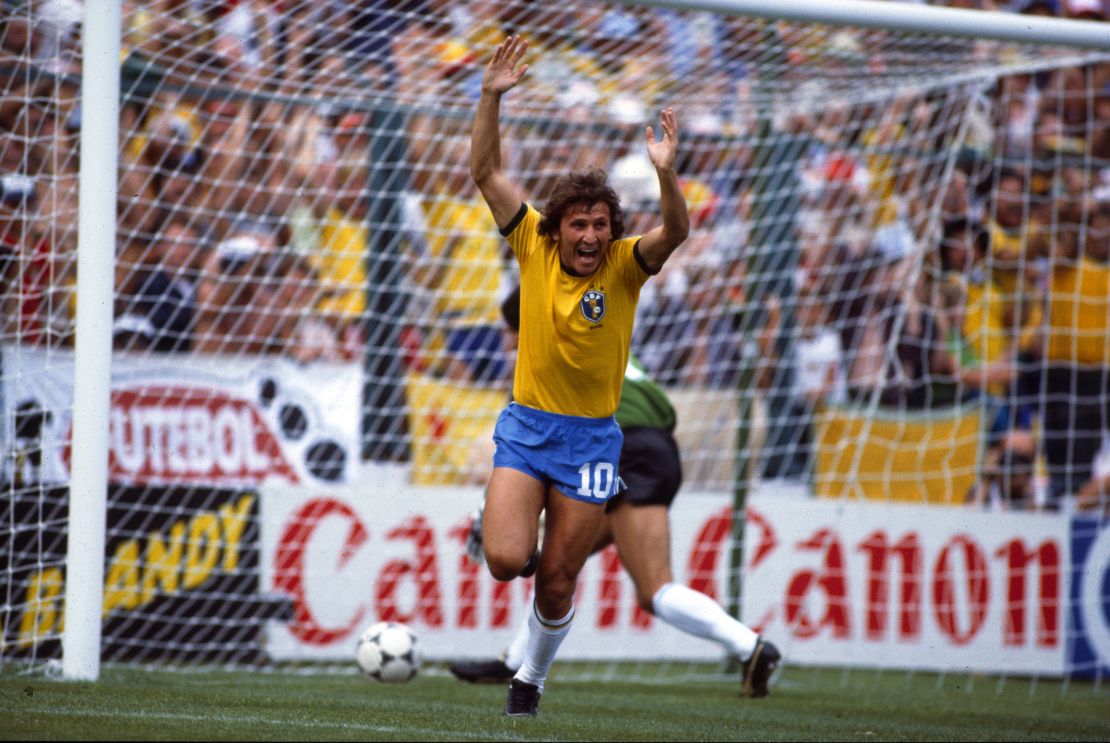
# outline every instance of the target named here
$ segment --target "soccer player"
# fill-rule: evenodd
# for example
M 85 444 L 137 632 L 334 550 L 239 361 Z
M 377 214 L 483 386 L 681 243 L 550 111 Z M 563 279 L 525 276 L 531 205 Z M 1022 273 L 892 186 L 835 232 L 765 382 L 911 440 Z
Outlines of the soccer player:
M 574 172 L 555 181 L 541 214 L 528 204 L 502 167 L 499 121 L 501 96 L 520 83 L 529 66 L 521 62 L 528 43 L 514 34 L 499 45 L 484 72 L 471 135 L 471 174 L 517 260 L 521 278 L 520 344 L 514 378 L 513 400 L 499 417 L 494 431 L 495 453 L 484 510 L 484 558 L 493 577 L 506 582 L 522 574 L 535 552 L 540 511 L 546 511 L 546 527 L 536 569 L 536 592 L 522 665 L 511 680 L 504 714 L 511 716 L 536 716 L 547 673 L 574 617 L 573 596 L 578 575 L 593 546 L 606 502 L 618 491 L 622 433 L 614 418 L 629 353 L 635 311 L 641 288 L 689 234 L 689 219 L 675 171 L 678 129 L 672 108 L 661 113 L 662 137 L 657 139 L 651 126 L 646 128 L 647 152 L 659 179 L 662 223 L 639 238 L 626 238 L 619 198 L 602 171 Z
M 620 401 L 615 417 L 624 434 L 618 469 L 628 488 L 608 501 L 593 552 L 598 552 L 615 541 L 620 559 L 633 580 L 640 606 L 669 624 L 696 637 L 718 642 L 742 660 L 741 697 L 767 697 L 769 678 L 781 659 L 777 648 L 723 610 L 712 598 L 673 581 L 670 559 L 670 539 L 668 510 L 683 480 L 679 450 L 673 434 L 677 416 L 671 402 L 632 355 L 624 375 Z M 475 683 L 500 682 L 510 679 L 521 666 L 531 623 L 524 622 L 501 659 L 455 663 L 449 668 L 458 679 Z M 519 330 L 520 296 L 517 289 L 502 303 L 502 315 L 511 332 Z M 470 540 L 482 541 L 482 515 L 472 528 Z

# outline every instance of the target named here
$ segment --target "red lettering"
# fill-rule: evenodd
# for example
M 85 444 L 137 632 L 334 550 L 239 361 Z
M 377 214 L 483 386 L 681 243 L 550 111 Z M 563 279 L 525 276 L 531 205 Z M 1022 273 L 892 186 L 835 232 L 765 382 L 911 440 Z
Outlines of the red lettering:
M 688 562 L 689 587 L 717 600 L 716 571 L 717 560 L 730 533 L 732 524 L 732 513 L 730 508 L 726 507 L 706 521 L 696 538 Z
M 619 625 L 621 602 L 621 575 L 623 568 L 616 548 L 611 545 L 600 553 L 601 567 L 599 581 L 597 627 L 601 629 L 613 628 Z M 636 629 L 647 629 L 651 627 L 652 615 L 641 608 L 637 602 L 633 602 L 632 613 L 629 624 Z
M 175 484 L 211 483 L 258 484 L 273 474 L 295 484 L 300 479 L 284 453 L 278 439 L 253 402 L 231 396 L 226 390 L 166 385 L 112 391 L 109 427 L 109 474 L 114 480 L 134 483 Z M 71 460 L 71 431 L 62 455 L 67 468 Z
M 458 608 L 456 619 L 457 626 L 461 628 L 473 628 L 477 626 L 478 622 L 479 586 L 479 571 L 481 566 L 468 557 L 465 548 L 470 529 L 469 522 L 452 528 L 449 532 L 449 536 L 459 542 L 463 549 L 459 552 L 458 569 L 459 577 L 457 599 Z
M 1007 569 L 1005 618 L 1003 632 L 1003 644 L 1021 647 L 1025 642 L 1026 592 L 1029 564 L 1035 561 L 1039 565 L 1038 599 L 1039 610 L 1035 644 L 1045 647 L 1055 647 L 1059 641 L 1058 620 L 1060 609 L 1060 550 L 1054 541 L 1046 540 L 1035 549 L 1028 549 L 1022 539 L 1013 539 L 997 550 L 995 555 L 1005 560 Z
M 524 596 L 525 606 L 525 611 L 530 611 L 534 587 L 534 577 L 526 579 L 507 582 L 494 581 L 492 591 L 490 627 L 495 628 L 504 628 L 510 626 L 512 614 L 512 585 L 520 584 Z
M 967 644 L 981 628 L 986 618 L 989 595 L 989 576 L 986 558 L 973 539 L 965 535 L 957 535 L 948 542 L 939 554 L 934 570 L 933 591 L 934 612 L 940 629 L 957 645 Z M 961 555 L 966 568 L 967 610 L 967 625 L 964 630 L 959 627 L 954 567 L 949 564 L 958 559 L 955 555 Z
M 622 568 L 616 549 L 611 545 L 601 552 L 600 559 L 602 564 L 599 584 L 597 626 L 601 629 L 613 628 L 617 623 L 620 601 L 620 573 Z
M 746 510 L 746 526 L 756 528 L 756 534 L 748 530 L 745 535 L 745 547 L 754 543 L 755 547 L 750 551 L 751 556 L 748 566 L 749 570 L 755 569 L 762 561 L 768 557 L 778 544 L 774 531 L 770 523 L 760 512 L 749 506 Z
M 307 503 L 293 516 L 281 536 L 275 558 L 275 587 L 289 595 L 294 603 L 294 618 L 289 627 L 291 633 L 305 643 L 311 645 L 328 645 L 348 635 L 362 623 L 365 613 L 365 607 L 360 606 L 349 621 L 339 627 L 328 628 L 319 624 L 306 600 L 304 582 L 304 559 L 307 546 L 316 528 L 323 519 L 333 515 L 347 519 L 350 525 L 337 566 L 341 570 L 368 537 L 368 533 L 349 506 L 335 499 L 315 499 Z
M 428 521 L 423 516 L 415 516 L 387 533 L 388 540 L 410 540 L 414 549 L 414 560 L 393 559 L 387 562 L 382 569 L 376 589 L 375 596 L 378 615 L 382 621 L 395 621 L 412 624 L 418 619 L 429 627 L 441 627 L 444 623 L 435 546 L 434 533 Z M 398 603 L 397 590 L 402 581 L 408 579 L 415 581 L 416 593 L 415 606 L 409 611 L 403 611 Z
M 493 584 L 491 603 L 491 614 L 490 625 L 494 628 L 503 628 L 509 626 L 511 614 L 511 583 L 498 581 Z
M 845 564 L 842 547 L 835 534 L 830 529 L 820 529 L 809 539 L 798 543 L 797 549 L 821 553 L 822 566 L 820 570 L 805 570 L 797 572 L 788 583 L 784 604 L 786 623 L 798 637 L 813 637 L 824 627 L 828 627 L 834 638 L 847 639 L 850 633 L 850 625 Z M 818 620 L 813 619 L 806 610 L 806 601 L 810 591 L 815 588 L 825 593 L 826 609 L 824 615 Z
M 890 577 L 889 564 L 892 555 L 900 560 L 901 574 L 899 597 L 899 635 L 902 640 L 919 636 L 921 629 L 922 578 L 923 567 L 921 546 L 916 534 L 909 533 L 892 546 L 884 532 L 876 531 L 861 543 L 858 549 L 867 555 L 868 567 L 865 631 L 868 639 L 879 640 L 884 637 L 888 615 Z

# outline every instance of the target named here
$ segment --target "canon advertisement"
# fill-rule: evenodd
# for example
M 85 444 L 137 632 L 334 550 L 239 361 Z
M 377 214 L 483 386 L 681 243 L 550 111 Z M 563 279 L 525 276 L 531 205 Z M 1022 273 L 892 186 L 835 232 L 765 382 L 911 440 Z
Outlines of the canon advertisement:
M 1110 527 L 1065 515 L 995 514 L 966 508 L 831 502 L 764 490 L 752 497 L 748 510 L 742 619 L 775 641 L 791 661 L 798 664 L 1046 674 L 1090 674 L 1110 666 L 1110 629 L 1105 588 L 1110 561 Z M 495 656 L 505 647 L 528 605 L 529 581 L 497 582 L 465 556 L 466 527 L 482 496 L 478 488 L 415 488 L 405 484 L 403 472 L 384 468 L 365 478 L 365 487 L 347 491 L 274 486 L 263 491 L 264 584 L 293 598 L 294 621 L 273 628 L 269 650 L 278 659 L 349 658 L 359 630 L 375 620 L 405 621 L 417 632 L 428 657 Z M 718 646 L 682 634 L 635 608 L 633 588 L 613 551 L 592 557 L 580 578 L 575 626 L 559 654 L 563 658 L 721 659 Z M 676 579 L 727 603 L 731 499 L 721 495 L 683 493 L 671 508 L 672 556 Z

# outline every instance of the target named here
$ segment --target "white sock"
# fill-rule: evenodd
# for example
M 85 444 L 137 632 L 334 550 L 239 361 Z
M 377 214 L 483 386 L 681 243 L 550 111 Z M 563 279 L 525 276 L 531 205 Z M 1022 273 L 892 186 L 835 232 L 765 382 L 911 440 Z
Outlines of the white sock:
M 652 600 L 655 615 L 669 624 L 686 633 L 723 644 L 739 656 L 741 660 L 747 660 L 754 650 L 758 635 L 748 627 L 729 615 L 717 602 L 704 594 L 677 583 L 667 583 L 657 591 Z
M 534 603 L 529 617 L 526 647 L 522 664 L 514 677 L 526 683 L 536 685 L 541 692 L 557 651 L 563 640 L 569 632 L 574 613 L 573 605 L 564 618 L 552 621 L 541 617 Z
M 513 639 L 503 654 L 502 661 L 507 667 L 515 672 L 522 666 L 526 651 L 529 634 L 529 626 L 530 622 L 524 620 L 520 625 Z

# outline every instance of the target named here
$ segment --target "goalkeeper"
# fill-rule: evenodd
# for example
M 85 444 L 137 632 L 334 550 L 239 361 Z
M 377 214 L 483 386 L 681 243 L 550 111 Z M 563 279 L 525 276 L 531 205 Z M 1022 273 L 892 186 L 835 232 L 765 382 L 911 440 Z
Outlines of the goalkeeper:
M 573 597 L 579 571 L 590 553 L 608 499 L 618 491 L 622 433 L 614 418 L 628 356 L 636 307 L 642 285 L 660 269 L 689 233 L 689 218 L 675 170 L 678 126 L 672 109 L 661 112 L 662 138 L 657 140 L 651 127 L 646 128 L 647 152 L 659 179 L 662 223 L 638 239 L 625 238 L 619 198 L 601 170 L 559 177 L 547 197 L 542 215 L 529 205 L 502 167 L 499 124 L 501 96 L 518 84 L 529 67 L 521 62 L 528 43 L 514 35 L 499 45 L 484 72 L 471 135 L 471 174 L 519 264 L 521 280 L 520 342 L 511 403 L 500 415 L 494 431 L 495 454 L 485 502 L 483 551 L 487 567 L 497 580 L 507 581 L 527 571 L 530 562 L 536 560 L 536 591 L 522 663 L 510 683 L 504 713 L 510 716 L 536 716 L 546 677 L 574 616 Z M 547 513 L 543 549 L 535 557 L 540 511 Z
M 781 658 L 775 646 L 726 613 L 712 598 L 673 581 L 670 560 L 670 542 L 668 510 L 681 485 L 682 475 L 678 446 L 673 435 L 677 413 L 661 388 L 652 381 L 636 358 L 631 356 L 625 374 L 616 419 L 624 434 L 619 464 L 621 476 L 629 488 L 607 501 L 605 519 L 592 549 L 595 553 L 615 542 L 622 563 L 634 582 L 640 607 L 690 635 L 718 642 L 742 660 L 743 673 L 741 691 L 742 697 L 762 697 L 768 694 L 768 679 Z M 450 671 L 461 680 L 477 683 L 501 682 L 511 679 L 521 664 L 529 629 L 525 621 L 500 660 L 455 662 Z M 502 303 L 502 316 L 513 333 L 519 330 L 520 296 L 518 287 Z M 482 517 L 480 513 L 468 540 L 468 554 L 480 556 Z

